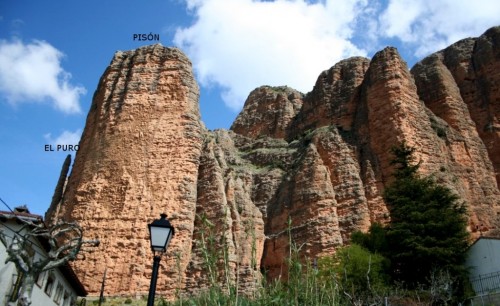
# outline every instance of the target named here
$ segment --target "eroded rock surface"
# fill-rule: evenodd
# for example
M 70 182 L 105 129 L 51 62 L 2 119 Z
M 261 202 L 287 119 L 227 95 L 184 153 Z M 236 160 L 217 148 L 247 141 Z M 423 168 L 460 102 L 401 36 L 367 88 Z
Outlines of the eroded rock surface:
M 384 187 L 392 181 L 391 147 L 403 141 L 416 148 L 416 157 L 421 163 L 421 172 L 450 187 L 468 205 L 470 230 L 474 238 L 481 234 L 500 236 L 499 148 L 500 122 L 500 31 L 499 27 L 488 30 L 482 37 L 463 40 L 426 58 L 410 70 L 395 48 L 385 48 L 370 59 L 357 57 L 344 60 L 321 73 L 312 91 L 304 94 L 287 87 L 261 86 L 252 92 L 230 130 L 207 131 L 199 119 L 198 88 L 192 74 L 189 60 L 178 50 L 155 45 L 117 54 L 104 74 L 96 91 L 78 153 L 62 201 L 49 210 L 48 219 L 64 218 L 77 221 L 86 229 L 86 237 L 101 239 L 101 248 L 75 264 L 75 270 L 91 294 L 98 294 L 103 273 L 107 269 L 106 294 L 141 295 L 148 291 L 152 255 L 149 249 L 147 225 L 165 211 L 176 228 L 176 235 L 161 266 L 158 293 L 170 299 L 178 292 L 194 293 L 216 282 L 238 285 L 242 293 L 251 293 L 257 288 L 264 269 L 270 277 L 279 277 L 290 250 L 290 238 L 301 247 L 301 255 L 312 259 L 335 252 L 336 248 L 349 242 L 352 231 L 366 229 L 374 222 L 390 221 L 390 211 L 382 197 Z
M 160 44 L 126 52 L 117 52 L 101 79 L 90 110 L 75 161 L 58 214 L 49 218 L 62 218 L 78 221 L 85 230 L 85 236 L 97 238 L 101 241 L 98 251 L 85 255 L 85 260 L 77 261 L 74 266 L 76 272 L 91 294 L 97 294 L 100 289 L 100 281 L 107 268 L 106 293 L 111 294 L 143 294 L 148 292 L 152 263 L 147 224 L 164 212 L 168 212 L 170 220 L 176 226 L 176 235 L 170 247 L 170 254 L 183 254 L 180 260 L 180 269 L 183 274 L 190 260 L 196 208 L 198 172 L 203 145 L 204 128 L 200 120 L 198 100 L 199 91 L 191 71 L 191 62 L 177 49 L 164 48 Z M 178 287 L 175 257 L 171 256 L 161 261 L 161 273 L 158 283 L 159 292 Z

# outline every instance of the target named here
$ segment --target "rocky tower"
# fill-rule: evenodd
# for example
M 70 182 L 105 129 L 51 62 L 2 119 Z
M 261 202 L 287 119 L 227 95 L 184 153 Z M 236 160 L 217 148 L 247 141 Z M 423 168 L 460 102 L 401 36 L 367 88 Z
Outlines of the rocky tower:
M 208 286 L 214 281 L 237 283 L 242 293 L 253 291 L 264 269 L 272 277 L 279 277 L 290 248 L 288 233 L 301 248 L 301 255 L 313 258 L 333 253 L 337 247 L 348 244 L 352 231 L 366 229 L 374 222 L 389 222 L 390 212 L 382 197 L 384 187 L 392 181 L 390 148 L 403 140 L 416 148 L 416 156 L 421 162 L 421 171 L 451 188 L 468 205 L 469 228 L 474 238 L 482 234 L 500 236 L 499 141 L 500 27 L 489 30 L 479 38 L 463 40 L 423 60 L 410 70 L 395 48 L 387 48 L 379 52 L 370 60 L 358 57 L 343 60 L 320 74 L 312 91 L 305 95 L 291 88 L 264 86 L 253 90 L 230 130 L 205 131 L 199 119 L 197 86 L 193 79 L 189 62 L 177 49 L 168 49 L 157 45 L 117 54 L 102 78 L 95 96 L 72 172 L 61 201 L 49 210 L 48 219 L 66 218 L 80 222 L 90 238 L 98 238 L 103 242 L 98 251 L 75 263 L 76 271 L 91 293 L 97 295 L 103 272 L 107 268 L 108 281 L 105 294 L 143 294 L 147 291 L 151 269 L 147 224 L 165 210 L 177 231 L 166 260 L 162 261 L 158 291 L 170 299 L 177 288 L 190 293 Z M 219 272 L 214 279 L 207 269 L 206 251 L 213 252 L 218 259 L 211 268 Z
M 152 264 L 147 225 L 162 212 L 168 212 L 170 220 L 176 225 L 176 235 L 171 247 L 171 254 L 183 253 L 180 264 L 184 269 L 188 263 L 193 230 L 197 192 L 198 169 L 203 143 L 203 126 L 200 120 L 198 100 L 199 92 L 191 70 L 191 62 L 177 49 L 164 48 L 160 45 L 154 45 L 127 52 L 117 52 L 101 79 L 94 97 L 75 161 L 58 214 L 51 218 L 75 220 L 85 229 L 85 236 L 98 238 L 101 243 L 97 252 L 85 255 L 85 260 L 77 263 L 75 271 L 91 293 L 98 293 L 103 273 L 107 267 L 107 292 L 128 294 L 147 293 Z M 175 273 L 176 262 L 172 255 L 162 262 L 159 288 L 175 287 L 176 278 L 166 277 Z

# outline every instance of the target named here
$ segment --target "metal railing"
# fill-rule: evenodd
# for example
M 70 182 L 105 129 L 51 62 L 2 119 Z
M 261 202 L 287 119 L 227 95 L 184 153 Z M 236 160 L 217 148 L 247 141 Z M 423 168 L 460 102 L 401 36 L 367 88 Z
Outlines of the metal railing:
M 470 280 L 473 288 L 477 295 L 486 294 L 496 292 L 500 292 L 500 271 L 481 275 L 477 277 Z
M 492 293 L 494 294 L 483 295 L 479 295 L 467 301 L 470 303 L 470 306 L 485 306 L 500 305 L 500 293 Z

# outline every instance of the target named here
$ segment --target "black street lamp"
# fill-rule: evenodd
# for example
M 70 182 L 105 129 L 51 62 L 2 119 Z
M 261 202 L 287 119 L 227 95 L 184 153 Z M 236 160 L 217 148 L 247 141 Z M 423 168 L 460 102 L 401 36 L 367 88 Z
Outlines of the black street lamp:
M 154 220 L 151 224 L 148 225 L 150 236 L 151 247 L 154 255 L 153 268 L 148 299 L 147 306 L 153 306 L 154 302 L 158 273 L 160 260 L 162 254 L 166 252 L 169 243 L 174 234 L 174 228 L 166 218 L 167 214 L 161 213 L 161 219 Z

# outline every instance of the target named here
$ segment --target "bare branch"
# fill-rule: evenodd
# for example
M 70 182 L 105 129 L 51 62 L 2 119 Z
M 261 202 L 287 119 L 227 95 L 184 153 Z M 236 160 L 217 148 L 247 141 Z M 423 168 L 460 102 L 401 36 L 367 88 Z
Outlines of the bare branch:
M 2 230 L 0 230 L 0 241 L 6 246 L 7 256 L 6 262 L 13 262 L 19 272 L 23 272 L 26 276 L 23 280 L 22 292 L 21 294 L 23 301 L 20 302 L 24 305 L 31 305 L 31 294 L 34 283 L 39 273 L 56 268 L 76 259 L 78 254 L 84 245 L 95 246 L 99 245 L 99 240 L 83 240 L 83 230 L 76 222 L 59 222 L 51 227 L 47 227 L 42 222 L 18 217 L 17 219 L 23 223 L 22 228 L 15 232 L 11 242 Z M 44 241 L 48 244 L 49 248 L 47 255 L 34 262 L 34 254 L 30 250 L 30 246 L 35 240 Z

